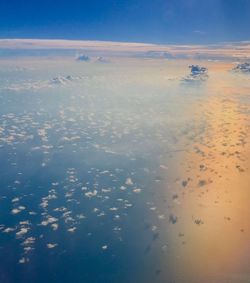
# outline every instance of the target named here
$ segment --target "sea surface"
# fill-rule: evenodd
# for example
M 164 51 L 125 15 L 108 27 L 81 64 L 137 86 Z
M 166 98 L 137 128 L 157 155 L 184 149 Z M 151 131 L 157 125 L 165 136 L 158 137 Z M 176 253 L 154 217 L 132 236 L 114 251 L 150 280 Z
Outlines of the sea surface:
M 250 75 L 233 72 L 234 63 L 218 61 L 165 60 L 138 58 L 113 58 L 106 62 L 78 62 L 70 58 L 1 58 L 0 66 L 0 283 L 137 283 L 250 283 L 250 161 L 249 132 L 250 120 Z M 207 77 L 190 79 L 190 64 L 198 64 L 208 69 Z

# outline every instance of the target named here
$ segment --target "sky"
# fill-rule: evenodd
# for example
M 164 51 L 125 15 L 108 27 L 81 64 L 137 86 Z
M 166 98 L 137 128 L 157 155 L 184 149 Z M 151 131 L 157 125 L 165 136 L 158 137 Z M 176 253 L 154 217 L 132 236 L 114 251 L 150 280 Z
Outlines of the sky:
M 0 5 L 0 38 L 30 38 L 100 40 L 133 42 L 166 43 L 213 43 L 227 41 L 239 41 L 250 40 L 250 0 L 73 0 L 69 1 L 63 0 L 1 0 Z

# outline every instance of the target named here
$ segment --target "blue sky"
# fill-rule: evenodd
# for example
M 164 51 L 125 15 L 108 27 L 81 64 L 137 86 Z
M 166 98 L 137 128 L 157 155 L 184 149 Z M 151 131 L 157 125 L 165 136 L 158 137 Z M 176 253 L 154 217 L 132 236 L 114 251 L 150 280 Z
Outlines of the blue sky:
M 69 1 L 61 0 L 0 0 L 0 38 L 47 38 L 84 39 L 164 43 L 211 43 L 225 41 L 233 41 L 250 40 L 250 0 L 144 0 L 73 0 Z

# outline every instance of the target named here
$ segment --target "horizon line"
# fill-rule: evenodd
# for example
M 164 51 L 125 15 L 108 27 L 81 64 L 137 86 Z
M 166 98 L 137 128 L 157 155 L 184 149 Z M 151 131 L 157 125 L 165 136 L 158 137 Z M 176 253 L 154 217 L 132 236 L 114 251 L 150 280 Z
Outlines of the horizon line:
M 85 43 L 89 42 L 90 43 L 108 43 L 125 45 L 127 44 L 132 46 L 133 45 L 154 46 L 213 46 L 235 44 L 250 44 L 250 39 L 246 40 L 234 41 L 220 41 L 208 43 L 192 43 L 188 42 L 184 43 L 159 43 L 151 42 L 129 41 L 120 41 L 110 40 L 88 39 L 79 39 L 57 38 L 31 38 L 27 37 L 13 38 L 1 38 L 0 36 L 0 42 L 13 41 L 17 41 L 22 42 L 22 41 L 43 42 L 70 42 Z

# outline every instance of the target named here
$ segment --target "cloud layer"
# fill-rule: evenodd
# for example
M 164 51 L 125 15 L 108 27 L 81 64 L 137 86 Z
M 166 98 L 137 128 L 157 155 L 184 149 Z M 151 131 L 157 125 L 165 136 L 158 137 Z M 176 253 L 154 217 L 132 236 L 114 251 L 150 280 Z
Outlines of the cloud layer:
M 17 50 L 54 50 L 58 49 L 66 51 L 67 50 L 74 50 L 78 52 L 82 50 L 86 51 L 88 55 L 79 56 L 79 60 L 86 60 L 90 53 L 94 53 L 98 56 L 130 56 L 166 58 L 168 59 L 177 58 L 216 59 L 229 59 L 234 60 L 238 58 L 250 58 L 250 41 L 241 42 L 227 43 L 208 45 L 162 45 L 141 43 L 121 42 L 95 41 L 65 40 L 49 40 L 27 39 L 0 39 L 0 49 Z

